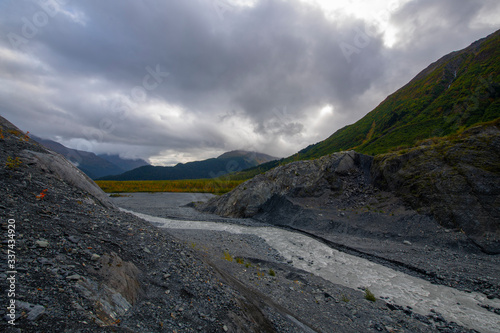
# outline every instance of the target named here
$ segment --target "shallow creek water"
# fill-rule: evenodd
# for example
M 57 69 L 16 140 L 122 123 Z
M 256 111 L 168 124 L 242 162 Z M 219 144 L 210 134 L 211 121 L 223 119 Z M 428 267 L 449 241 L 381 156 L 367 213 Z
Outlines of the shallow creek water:
M 127 211 L 162 228 L 177 229 L 224 231 L 236 234 L 250 234 L 260 237 L 276 250 L 295 267 L 319 276 L 333 283 L 354 289 L 363 288 L 368 288 L 378 297 L 385 297 L 388 302 L 404 306 L 409 306 L 416 312 L 422 315 L 428 315 L 432 309 L 441 314 L 446 320 L 455 322 L 465 327 L 488 333 L 500 332 L 500 316 L 485 309 L 479 305 L 489 305 L 500 309 L 500 303 L 499 299 L 489 300 L 482 294 L 473 292 L 467 293 L 445 286 L 432 284 L 426 281 L 352 255 L 345 254 L 303 234 L 272 227 L 250 227 L 224 223 L 175 220 L 162 218 L 134 212 Z

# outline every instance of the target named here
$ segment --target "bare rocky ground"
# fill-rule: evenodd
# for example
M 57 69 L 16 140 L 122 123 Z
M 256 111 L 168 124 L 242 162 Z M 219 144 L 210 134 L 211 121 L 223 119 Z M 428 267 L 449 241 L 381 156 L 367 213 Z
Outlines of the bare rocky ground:
M 169 229 L 168 233 L 183 241 L 185 245 L 195 250 L 231 281 L 233 286 L 253 295 L 261 308 L 271 307 L 280 308 L 305 326 L 297 331 L 343 332 L 468 332 L 468 330 L 445 321 L 437 312 L 426 317 L 413 312 L 411 308 L 403 308 L 386 302 L 382 299 L 372 302 L 366 300 L 364 291 L 347 288 L 331 283 L 310 273 L 294 268 L 283 259 L 277 252 L 261 239 L 255 236 L 233 234 L 225 232 L 191 230 Z M 171 219 L 183 219 L 241 224 L 253 226 L 261 226 L 266 224 L 252 219 L 222 218 L 218 216 L 199 212 L 182 205 L 192 200 L 202 199 L 206 200 L 210 195 L 203 196 L 175 194 L 149 194 L 133 193 L 126 197 L 116 198 L 112 201 L 121 207 L 146 214 Z M 406 268 L 384 261 L 393 268 L 413 273 Z M 283 332 L 296 332 L 282 327 Z
M 294 326 L 275 309 L 266 309 L 267 317 L 238 291 L 231 287 L 223 276 L 216 271 L 193 250 L 174 238 L 140 219 L 120 211 L 76 169 L 34 142 L 4 119 L 0 117 L 0 176 L 3 194 L 0 199 L 0 214 L 3 239 L 0 241 L 3 257 L 0 261 L 0 317 L 0 332 L 161 332 L 271 332 L 282 326 Z
M 280 207 L 269 213 L 262 213 L 257 216 L 260 220 L 279 225 L 279 221 L 298 221 L 294 223 L 284 223 L 282 226 L 303 232 L 325 242 L 332 247 L 370 260 L 427 280 L 433 283 L 449 286 L 464 291 L 478 291 L 492 298 L 500 298 L 500 255 L 493 255 L 485 253 L 460 230 L 442 227 L 432 217 L 418 214 L 392 194 L 370 187 L 363 189 L 354 189 L 345 192 L 341 197 L 331 196 L 312 198 L 276 199 L 287 203 L 276 203 L 274 207 Z

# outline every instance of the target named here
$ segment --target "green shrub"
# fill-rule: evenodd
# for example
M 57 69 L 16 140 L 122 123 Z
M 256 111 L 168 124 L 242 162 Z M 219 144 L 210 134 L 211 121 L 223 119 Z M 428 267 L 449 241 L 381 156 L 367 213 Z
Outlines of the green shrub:
M 375 302 L 376 300 L 376 298 L 374 294 L 367 288 L 366 287 L 365 292 L 364 298 L 372 302 Z

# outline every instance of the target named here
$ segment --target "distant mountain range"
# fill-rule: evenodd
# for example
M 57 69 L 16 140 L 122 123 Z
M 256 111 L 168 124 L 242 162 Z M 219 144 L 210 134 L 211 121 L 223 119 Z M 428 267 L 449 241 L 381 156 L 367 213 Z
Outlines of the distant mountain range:
M 124 159 L 116 155 L 106 155 L 108 154 L 97 155 L 93 153 L 69 148 L 57 142 L 31 135 L 31 138 L 48 148 L 62 155 L 76 166 L 91 178 L 96 179 L 104 176 L 121 174 L 121 173 L 143 166 L 149 165 L 147 162 L 141 159 Z
M 222 154 L 218 157 L 205 160 L 185 163 L 180 163 L 174 166 L 169 167 L 155 166 L 142 166 L 119 175 L 101 177 L 99 180 L 168 180 L 191 179 L 213 178 L 222 176 L 226 174 L 243 170 L 274 160 L 278 158 L 260 153 L 237 150 Z
M 313 159 L 339 151 L 351 150 L 370 155 L 376 155 L 413 146 L 422 140 L 434 137 L 441 137 L 458 133 L 478 123 L 494 121 L 500 117 L 500 30 L 473 43 L 465 49 L 448 54 L 426 68 L 407 84 L 388 97 L 373 110 L 360 120 L 337 131 L 325 140 L 312 145 L 285 159 L 264 164 L 232 177 L 235 178 L 250 178 L 255 175 L 292 161 Z

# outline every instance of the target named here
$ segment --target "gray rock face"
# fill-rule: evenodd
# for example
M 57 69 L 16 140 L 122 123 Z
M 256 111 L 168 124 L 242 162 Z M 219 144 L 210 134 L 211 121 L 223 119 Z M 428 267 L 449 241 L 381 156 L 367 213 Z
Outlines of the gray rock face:
M 299 161 L 278 167 L 262 175 L 257 176 L 239 186 L 231 192 L 211 200 L 206 204 L 200 207 L 202 210 L 229 217 L 251 217 L 262 211 L 262 207 L 274 196 L 299 197 L 319 197 L 328 192 L 341 190 L 343 186 L 340 176 L 353 172 L 362 172 L 368 179 L 372 158 L 368 156 L 349 151 L 338 153 L 315 160 L 307 161 Z
M 123 261 L 116 253 L 112 252 L 111 254 L 105 254 L 98 260 L 102 268 L 97 273 L 102 276 L 105 283 L 122 295 L 129 303 L 134 304 L 142 291 L 138 280 L 139 270 L 132 262 Z
M 77 287 L 87 298 L 94 301 L 94 306 L 96 310 L 95 319 L 102 326 L 112 325 L 121 316 L 125 314 L 135 303 L 142 292 L 139 281 L 139 270 L 133 263 L 124 261 L 115 253 L 102 255 L 99 260 L 99 264 L 102 268 L 95 272 L 101 277 L 97 283 L 89 278 L 80 278 Z
M 54 175 L 67 183 L 87 192 L 95 198 L 97 202 L 105 207 L 110 208 L 114 206 L 105 193 L 86 175 L 67 160 L 60 154 L 48 150 L 45 152 L 37 152 L 29 150 L 24 150 L 20 156 L 29 164 L 35 165 L 46 172 Z
M 200 206 L 201 210 L 229 217 L 256 217 L 273 215 L 282 221 L 276 223 L 297 227 L 297 224 L 318 223 L 319 218 L 305 212 L 303 208 L 293 204 L 294 198 L 311 198 L 311 205 L 322 205 L 321 200 L 314 200 L 323 196 L 342 198 L 340 202 L 349 199 L 348 190 L 353 187 L 358 194 L 368 189 L 367 184 L 380 190 L 391 192 L 401 199 L 419 214 L 432 216 L 441 225 L 464 233 L 485 252 L 495 254 L 500 253 L 500 130 L 497 125 L 475 127 L 455 137 L 437 142 L 427 141 L 421 146 L 404 153 L 390 153 L 374 158 L 351 151 L 338 153 L 315 160 L 294 162 L 274 169 L 242 184 L 231 192 Z M 364 193 L 363 196 L 370 197 L 370 193 Z
M 392 153 L 375 158 L 372 170 L 374 182 L 378 187 L 392 191 L 398 195 L 414 209 L 423 214 L 433 215 L 443 226 L 463 232 L 486 252 L 500 253 L 500 130 L 496 124 L 483 127 L 475 127 L 450 140 L 436 142 L 428 141 L 426 145 L 411 150 L 404 154 Z

